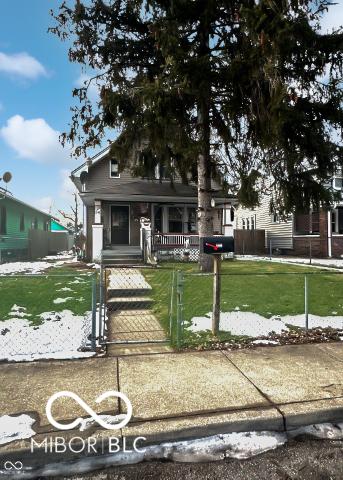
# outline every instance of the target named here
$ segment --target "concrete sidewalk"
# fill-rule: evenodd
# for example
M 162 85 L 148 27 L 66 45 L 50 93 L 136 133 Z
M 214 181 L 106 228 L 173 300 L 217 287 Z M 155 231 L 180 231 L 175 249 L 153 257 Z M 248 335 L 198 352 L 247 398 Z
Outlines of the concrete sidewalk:
M 283 430 L 314 423 L 343 421 L 343 344 L 326 344 L 273 347 L 262 347 L 251 350 L 228 352 L 223 351 L 151 354 L 66 361 L 49 361 L 19 364 L 0 364 L 0 416 L 27 413 L 36 419 L 33 429 L 38 433 L 34 438 L 37 442 L 46 436 L 63 435 L 86 437 L 91 436 L 104 437 L 118 435 L 116 431 L 107 431 L 97 426 L 83 432 L 76 431 L 60 432 L 50 425 L 45 414 L 45 408 L 48 398 L 57 391 L 68 390 L 75 392 L 98 413 L 120 413 L 121 405 L 113 405 L 113 399 L 97 404 L 94 399 L 107 390 L 119 390 L 128 396 L 133 406 L 133 416 L 128 426 L 120 434 L 128 439 L 138 436 L 145 436 L 151 442 L 206 436 L 222 432 L 262 430 Z M 78 416 L 89 416 L 71 399 L 57 400 L 53 412 L 56 419 L 70 421 Z M 0 447 L 0 457 L 29 449 L 30 439 L 6 443 Z

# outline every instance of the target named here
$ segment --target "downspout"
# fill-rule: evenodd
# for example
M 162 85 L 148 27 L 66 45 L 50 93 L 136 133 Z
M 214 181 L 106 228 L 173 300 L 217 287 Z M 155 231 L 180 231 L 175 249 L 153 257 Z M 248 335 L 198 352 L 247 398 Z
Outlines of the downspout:
M 327 231 L 327 243 L 328 241 L 327 247 L 328 253 L 328 257 L 331 257 L 332 255 L 332 231 L 331 216 L 331 212 L 332 211 L 328 210 L 328 215 L 327 222 L 328 220 Z

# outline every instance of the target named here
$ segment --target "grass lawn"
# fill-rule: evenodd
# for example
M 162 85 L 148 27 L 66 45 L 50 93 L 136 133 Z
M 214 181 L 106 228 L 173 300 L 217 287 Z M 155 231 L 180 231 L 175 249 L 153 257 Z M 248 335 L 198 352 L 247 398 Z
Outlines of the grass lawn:
M 274 315 L 296 315 L 304 312 L 304 274 L 308 273 L 309 297 L 309 313 L 322 316 L 337 315 L 343 315 L 343 274 L 332 273 L 328 270 L 305 266 L 268 262 L 235 260 L 222 262 L 222 283 L 221 312 L 228 312 L 237 309 L 257 313 L 268 318 Z M 142 271 L 147 280 L 152 287 L 152 294 L 155 301 L 155 312 L 164 327 L 168 330 L 169 324 L 169 313 L 172 271 L 181 269 L 184 273 L 184 295 L 183 300 L 185 325 L 189 325 L 192 317 L 205 315 L 212 310 L 212 291 L 213 277 L 209 275 L 198 275 L 197 264 L 179 264 L 167 264 L 161 269 Z
M 26 313 L 32 315 L 27 318 L 34 324 L 39 324 L 42 320 L 38 317 L 42 312 L 70 310 L 77 315 L 82 315 L 91 309 L 91 286 L 92 282 L 90 274 L 94 275 L 94 270 L 89 270 L 75 271 L 75 268 L 71 268 L 67 266 L 62 266 L 49 269 L 44 273 L 36 276 L 23 274 L 18 276 L 6 275 L 8 276 L 0 276 L 0 321 L 12 318 L 10 312 L 14 304 L 27 309 Z M 69 299 L 61 303 L 53 303 L 58 298 Z M 64 288 L 72 290 L 60 290 Z

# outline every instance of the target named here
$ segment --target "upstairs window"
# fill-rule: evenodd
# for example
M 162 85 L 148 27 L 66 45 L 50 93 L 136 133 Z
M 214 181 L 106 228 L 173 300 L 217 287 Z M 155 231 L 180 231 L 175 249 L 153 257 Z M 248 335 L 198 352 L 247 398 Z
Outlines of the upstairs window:
M 280 223 L 280 215 L 276 212 L 275 211 L 272 215 L 272 223 Z
M 7 213 L 6 208 L 5 206 L 1 206 L 0 209 L 0 234 L 5 235 L 6 235 L 7 231 Z
M 166 178 L 167 173 L 167 169 L 165 165 L 162 165 L 158 163 L 155 168 L 155 179 L 160 180 L 166 179 L 167 177 Z
M 113 159 L 111 159 L 110 162 L 110 177 L 113 178 L 120 178 L 119 169 L 119 165 L 117 160 Z
M 20 232 L 26 231 L 25 230 L 25 218 L 23 212 L 20 216 Z

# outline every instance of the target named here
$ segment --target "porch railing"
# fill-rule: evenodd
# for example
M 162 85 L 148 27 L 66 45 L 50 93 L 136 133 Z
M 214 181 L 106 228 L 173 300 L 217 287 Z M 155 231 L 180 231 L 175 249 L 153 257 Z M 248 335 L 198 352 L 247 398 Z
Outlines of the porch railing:
M 199 236 L 196 234 L 184 234 L 162 233 L 154 233 L 153 236 L 153 246 L 162 246 L 167 248 L 170 247 L 184 247 L 187 243 L 191 247 L 199 247 Z

